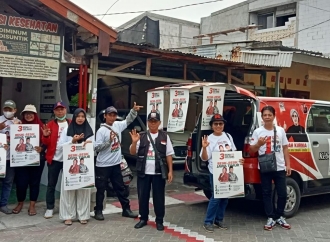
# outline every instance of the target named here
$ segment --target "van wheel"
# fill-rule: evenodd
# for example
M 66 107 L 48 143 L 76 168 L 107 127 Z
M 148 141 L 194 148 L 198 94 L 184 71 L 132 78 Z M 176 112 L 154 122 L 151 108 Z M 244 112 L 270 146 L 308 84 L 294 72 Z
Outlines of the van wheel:
M 287 180 L 287 199 L 284 211 L 284 216 L 287 218 L 293 217 L 295 215 L 299 208 L 301 199 L 301 194 L 299 186 L 295 180 L 289 177 L 285 180 Z M 277 200 L 277 194 L 275 189 L 274 194 L 274 204 L 276 208 Z
M 212 192 L 209 190 L 203 189 L 204 194 L 210 201 L 210 199 L 212 196 Z

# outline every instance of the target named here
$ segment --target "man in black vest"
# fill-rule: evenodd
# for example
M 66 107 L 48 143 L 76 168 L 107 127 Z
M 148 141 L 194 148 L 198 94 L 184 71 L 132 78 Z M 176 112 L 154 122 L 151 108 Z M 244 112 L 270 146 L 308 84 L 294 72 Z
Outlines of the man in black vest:
M 157 230 L 161 231 L 164 230 L 163 221 L 165 213 L 165 188 L 166 180 L 162 178 L 160 161 L 157 158 L 154 148 L 149 139 L 147 132 L 149 132 L 155 144 L 155 146 L 161 158 L 168 167 L 168 183 L 171 183 L 173 178 L 173 171 L 172 156 L 174 153 L 173 147 L 170 139 L 166 132 L 158 129 L 161 123 L 159 113 L 154 112 L 148 115 L 148 131 L 138 134 L 135 129 L 131 131 L 132 144 L 130 147 L 130 154 L 138 156 L 136 164 L 138 176 L 137 180 L 137 184 L 139 203 L 140 222 L 135 225 L 136 230 L 147 225 L 149 210 L 149 202 L 151 186 L 152 184 L 153 204 L 156 217 L 156 224 Z

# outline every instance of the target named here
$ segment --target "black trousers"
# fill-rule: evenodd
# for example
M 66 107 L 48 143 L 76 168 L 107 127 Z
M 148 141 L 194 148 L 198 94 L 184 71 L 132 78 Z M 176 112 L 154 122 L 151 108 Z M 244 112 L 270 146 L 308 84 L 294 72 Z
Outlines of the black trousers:
M 149 203 L 151 187 L 152 187 L 152 191 L 154 211 L 156 215 L 156 223 L 163 223 L 163 219 L 165 215 L 165 186 L 166 182 L 161 175 L 146 175 L 143 177 L 138 176 L 137 180 L 137 184 L 139 204 L 139 209 L 140 219 L 147 221 L 149 213 Z
M 286 179 L 286 171 L 275 171 L 277 172 L 264 173 L 260 173 L 261 183 L 263 198 L 264 206 L 266 214 L 269 218 L 273 218 L 275 220 L 284 215 L 284 211 L 286 203 L 287 196 Z M 276 212 L 274 209 L 272 194 L 272 181 L 274 181 L 276 191 L 278 196 Z
M 118 199 L 121 204 L 123 210 L 130 209 L 130 202 L 127 196 L 126 197 L 125 186 L 123 181 L 123 177 L 121 171 L 120 164 L 117 165 L 108 167 L 95 167 L 95 185 L 97 189 L 96 196 L 96 205 L 94 209 L 96 211 L 102 211 L 103 209 L 104 194 L 108 185 L 108 180 L 109 178 L 117 195 Z
M 55 190 L 58 180 L 59 175 L 61 171 L 63 168 L 63 162 L 55 161 L 53 160 L 51 164 L 48 164 L 47 162 L 48 172 L 48 182 L 46 196 L 46 203 L 47 209 L 51 210 L 54 209 L 55 205 Z
M 41 176 L 44 168 L 45 162 L 41 161 L 39 166 L 35 166 L 17 167 L 15 168 L 16 184 L 16 194 L 18 202 L 25 202 L 28 187 L 29 187 L 30 195 L 30 201 L 37 201 L 39 193 Z

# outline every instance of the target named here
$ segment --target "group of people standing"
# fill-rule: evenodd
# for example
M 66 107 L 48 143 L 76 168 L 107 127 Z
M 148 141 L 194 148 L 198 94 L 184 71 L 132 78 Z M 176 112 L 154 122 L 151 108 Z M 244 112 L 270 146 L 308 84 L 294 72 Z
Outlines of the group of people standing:
M 31 216 L 38 214 L 35 207 L 38 197 L 41 177 L 45 163 L 47 163 L 48 171 L 48 183 L 46 197 L 46 201 L 47 209 L 44 215 L 46 219 L 53 217 L 55 204 L 55 189 L 60 173 L 63 168 L 63 146 L 71 144 L 80 144 L 85 145 L 92 142 L 97 153 L 95 177 L 95 183 L 97 190 L 95 213 L 95 219 L 100 220 L 104 219 L 102 212 L 103 208 L 104 193 L 107 186 L 108 179 L 110 179 L 113 185 L 123 209 L 122 216 L 133 218 L 138 217 L 130 210 L 130 202 L 126 195 L 120 166 L 121 158 L 121 151 L 120 146 L 115 150 L 111 150 L 114 133 L 118 141 L 121 140 L 121 132 L 137 117 L 137 111 L 142 107 L 135 104 L 125 121 L 116 121 L 118 112 L 114 107 L 107 108 L 104 116 L 106 121 L 96 133 L 96 140 L 94 137 L 94 133 L 87 120 L 86 111 L 80 108 L 76 109 L 71 120 L 66 117 L 67 113 L 66 105 L 62 102 L 57 102 L 54 106 L 53 111 L 56 118 L 44 125 L 39 118 L 35 106 L 27 104 L 21 114 L 21 120 L 17 119 L 15 115 L 17 111 L 15 102 L 11 100 L 7 100 L 3 106 L 3 114 L 0 118 L 0 132 L 6 134 L 10 134 L 10 126 L 13 124 L 35 124 L 39 125 L 40 131 L 40 146 L 33 147 L 40 155 L 40 166 L 10 167 L 9 143 L 3 146 L 7 151 L 7 159 L 6 175 L 2 182 L 2 188 L 0 204 L 0 211 L 6 214 L 16 214 L 21 213 L 26 197 L 28 187 L 30 191 L 30 205 L 27 213 Z M 62 181 L 60 201 L 59 217 L 67 225 L 71 225 L 74 219 L 78 219 L 81 224 L 86 224 L 90 217 L 90 189 L 64 190 L 64 182 Z M 17 205 L 12 211 L 8 207 L 8 201 L 15 178 L 16 184 Z M 81 160 L 78 172 L 87 172 L 88 168 Z M 72 174 L 76 168 L 72 166 Z
M 268 218 L 263 230 L 271 231 L 277 223 L 282 229 L 291 229 L 291 225 L 287 223 L 284 217 L 284 212 L 287 194 L 286 187 L 286 176 L 291 176 L 290 157 L 288 147 L 288 141 L 284 129 L 274 125 L 275 113 L 275 109 L 270 106 L 265 106 L 261 111 L 261 113 L 264 125 L 254 130 L 250 143 L 250 152 L 254 153 L 258 152 L 259 156 L 266 154 L 275 153 L 276 170 L 267 172 L 260 171 L 261 185 L 265 211 Z M 213 133 L 208 136 L 202 136 L 202 148 L 200 152 L 200 156 L 202 161 L 208 162 L 209 176 L 210 186 L 212 190 L 212 196 L 209 202 L 203 226 L 206 231 L 211 233 L 214 232 L 214 228 L 228 229 L 224 222 L 224 215 L 228 202 L 228 198 L 214 198 L 213 177 L 213 167 L 212 152 L 220 152 L 237 151 L 232 136 L 224 131 L 225 125 L 227 122 L 220 113 L 212 116 L 210 123 Z M 226 173 L 226 168 L 224 168 L 218 179 L 221 182 L 226 182 L 232 179 L 237 180 L 237 176 L 232 172 Z M 275 187 L 277 194 L 277 204 L 274 206 L 272 195 L 272 181 L 274 181 Z M 224 143 L 229 144 L 231 150 L 221 150 L 219 145 Z M 244 159 L 241 159 L 239 163 L 244 164 Z
M 55 119 L 45 125 L 40 121 L 35 106 L 27 104 L 21 114 L 21 120 L 14 117 L 17 111 L 15 101 L 7 100 L 3 106 L 3 114 L 0 118 L 0 132 L 5 134 L 9 132 L 11 124 L 38 124 L 40 129 L 40 145 L 33 148 L 41 155 L 40 166 L 10 167 L 9 144 L 3 146 L 7 151 L 7 159 L 6 175 L 2 182 L 2 188 L 0 204 L 0 211 L 6 214 L 17 214 L 21 212 L 27 193 L 27 189 L 30 188 L 30 202 L 28 213 L 31 217 L 37 214 L 35 205 L 38 198 L 41 175 L 46 162 L 48 169 L 48 184 L 46 198 L 47 209 L 44 216 L 46 219 L 53 217 L 55 202 L 55 189 L 59 175 L 63 167 L 63 146 L 71 144 L 80 144 L 84 145 L 92 143 L 97 155 L 95 167 L 96 205 L 94 211 L 96 220 L 104 220 L 103 212 L 103 203 L 109 178 L 122 207 L 122 216 L 137 219 L 138 215 L 133 213 L 130 208 L 130 202 L 126 194 L 120 167 L 121 159 L 121 150 L 120 146 L 121 134 L 137 116 L 137 112 L 142 107 L 135 104 L 124 121 L 117 121 L 118 113 L 115 107 L 108 107 L 104 114 L 105 123 L 101 124 L 94 139 L 94 133 L 87 120 L 86 111 L 80 108 L 76 109 L 71 120 L 66 118 L 66 106 L 61 102 L 57 102 L 53 108 Z M 160 114 L 152 111 L 148 116 L 148 131 L 137 133 L 135 129 L 130 133 L 132 141 L 130 148 L 130 153 L 137 156 L 136 167 L 138 176 L 137 181 L 140 220 L 135 226 L 136 230 L 147 225 L 149 209 L 150 190 L 153 194 L 153 201 L 156 217 L 156 230 L 164 230 L 163 221 L 165 213 L 165 183 L 173 181 L 173 171 L 172 156 L 174 152 L 171 140 L 165 131 L 159 129 L 161 123 Z M 266 105 L 261 111 L 264 125 L 254 131 L 251 141 L 250 152 L 259 152 L 260 156 L 270 151 L 275 152 L 277 165 L 277 170 L 269 173 L 261 173 L 261 181 L 264 205 L 268 220 L 264 227 L 265 230 L 272 230 L 276 223 L 286 230 L 291 228 L 283 216 L 286 199 L 286 186 L 285 177 L 291 175 L 290 160 L 288 149 L 288 142 L 284 129 L 273 125 L 275 117 L 275 108 Z M 62 180 L 60 202 L 59 217 L 67 225 L 71 225 L 76 218 L 82 224 L 86 224 L 90 218 L 90 189 L 64 190 L 64 184 Z M 212 152 L 222 152 L 219 147 L 220 144 L 228 144 L 231 152 L 236 150 L 232 136 L 224 132 L 226 121 L 220 114 L 215 114 L 210 121 L 213 133 L 202 138 L 200 156 L 203 161 L 208 161 L 208 168 L 210 172 L 209 180 L 213 193 L 213 171 Z M 213 232 L 215 227 L 227 229 L 223 221 L 225 212 L 228 202 L 228 198 L 216 198 L 212 195 L 209 202 L 204 223 L 204 227 L 207 232 Z M 14 179 L 16 177 L 16 192 L 18 205 L 11 211 L 7 205 Z M 79 172 L 86 172 L 87 166 L 80 160 L 80 166 L 73 164 L 70 169 L 72 173 Z M 278 197 L 275 211 L 272 200 L 272 183 L 274 181 Z M 278 142 L 275 150 L 271 150 L 274 139 Z M 231 169 L 232 180 L 237 181 L 237 177 Z M 114 141 L 120 145 L 113 146 Z M 242 165 L 245 159 L 240 159 Z

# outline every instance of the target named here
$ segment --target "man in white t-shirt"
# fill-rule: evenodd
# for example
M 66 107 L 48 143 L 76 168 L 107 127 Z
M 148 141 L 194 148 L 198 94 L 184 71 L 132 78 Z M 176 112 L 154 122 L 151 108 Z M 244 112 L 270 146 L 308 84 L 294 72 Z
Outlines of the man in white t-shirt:
M 44 216 L 47 219 L 53 217 L 53 211 L 55 204 L 55 189 L 58 179 L 60 172 L 63 168 L 63 150 L 58 147 L 59 138 L 63 130 L 68 127 L 71 121 L 66 118 L 67 110 L 65 104 L 62 102 L 57 102 L 54 106 L 53 111 L 56 119 L 50 121 L 43 129 L 43 133 L 42 142 L 47 148 L 46 152 L 45 157 L 47 161 L 48 173 L 48 182 L 46 196 L 46 203 L 47 209 Z
M 276 223 L 285 229 L 290 229 L 291 227 L 286 221 L 283 216 L 287 198 L 286 181 L 286 176 L 291 176 L 290 157 L 288 149 L 288 142 L 285 131 L 282 127 L 276 126 L 273 124 L 275 117 L 275 109 L 271 106 L 265 106 L 261 111 L 262 119 L 265 125 L 256 129 L 253 133 L 250 145 L 250 151 L 254 153 L 257 152 L 261 155 L 275 152 L 277 167 L 277 171 L 268 172 L 266 173 L 261 171 L 260 174 L 263 198 L 264 205 L 266 214 L 268 218 L 266 225 L 264 225 L 264 229 L 270 231 L 272 230 Z M 277 202 L 276 211 L 274 211 L 272 192 L 272 181 L 274 181 L 278 197 Z M 276 133 L 276 139 L 275 136 L 275 131 Z
M 148 116 L 148 131 L 139 134 L 133 129 L 131 133 L 132 143 L 130 147 L 130 154 L 139 156 L 137 158 L 136 164 L 138 176 L 137 184 L 139 203 L 140 222 L 135 225 L 136 230 L 147 225 L 149 210 L 149 204 L 151 185 L 152 188 L 154 211 L 156 215 L 156 228 L 160 231 L 164 230 L 163 221 L 165 213 L 165 187 L 166 181 L 162 176 L 162 163 L 167 164 L 168 170 L 167 181 L 171 184 L 173 177 L 173 172 L 172 155 L 175 153 L 170 139 L 166 132 L 158 129 L 161 123 L 159 113 L 150 113 Z M 154 147 L 150 141 L 149 134 L 154 143 Z

